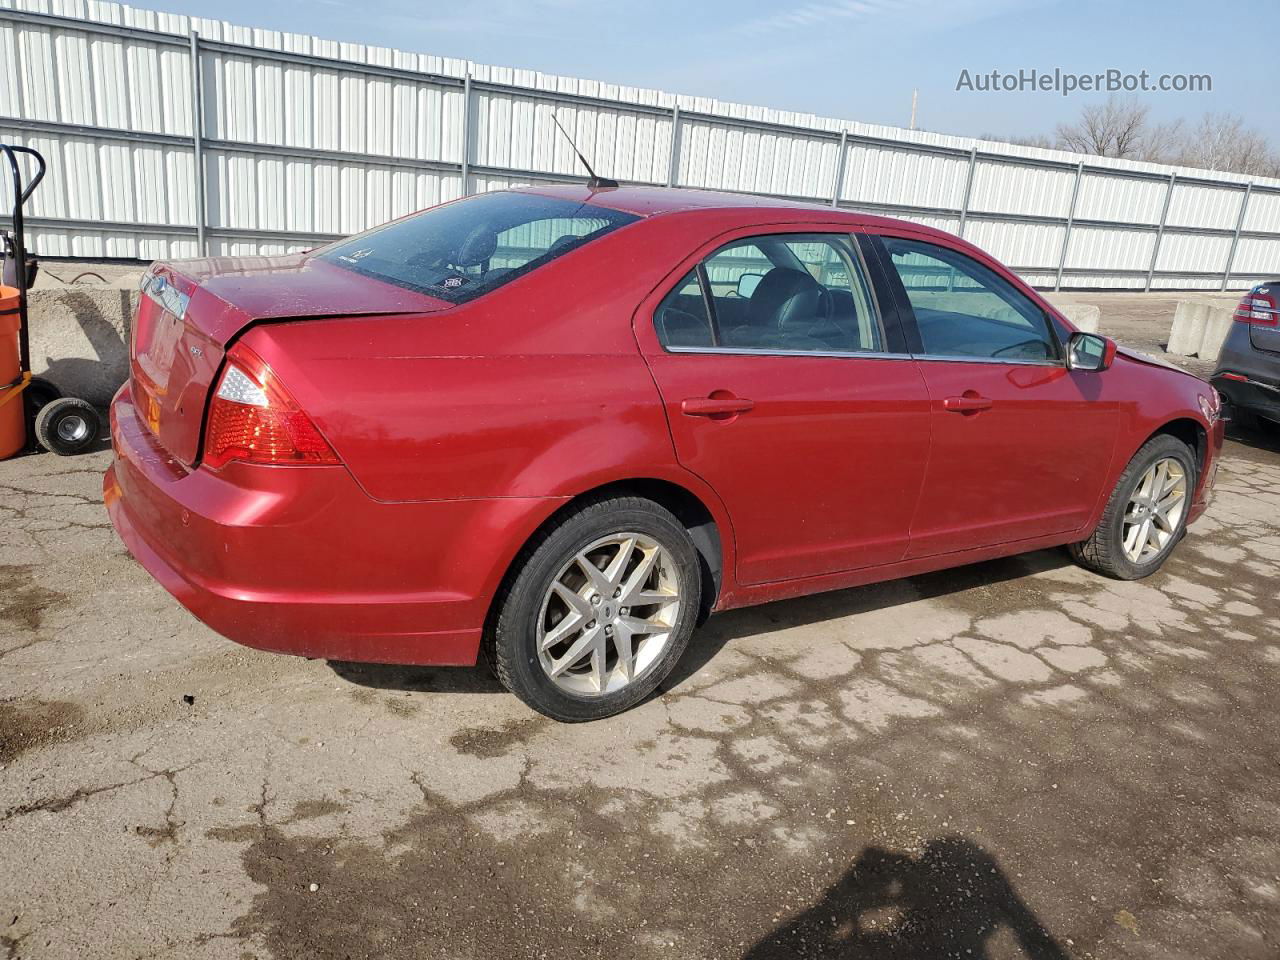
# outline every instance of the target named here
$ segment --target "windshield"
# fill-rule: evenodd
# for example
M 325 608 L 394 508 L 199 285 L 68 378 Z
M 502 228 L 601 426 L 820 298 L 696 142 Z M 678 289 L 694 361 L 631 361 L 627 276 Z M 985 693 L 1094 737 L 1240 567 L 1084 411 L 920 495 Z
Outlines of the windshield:
M 323 248 L 316 255 L 341 267 L 455 303 L 467 302 L 619 227 L 639 219 L 634 215 L 588 204 L 516 192 L 499 192 L 478 195 L 431 209 Z

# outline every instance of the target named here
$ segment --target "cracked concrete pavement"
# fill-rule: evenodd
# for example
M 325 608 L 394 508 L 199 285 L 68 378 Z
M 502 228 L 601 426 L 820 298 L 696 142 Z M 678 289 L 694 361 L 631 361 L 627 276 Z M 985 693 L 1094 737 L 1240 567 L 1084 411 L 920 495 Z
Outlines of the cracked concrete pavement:
M 1280 952 L 1280 794 L 1275 690 L 1280 679 L 1280 442 L 1255 437 L 1229 443 L 1213 505 L 1161 573 L 1137 584 L 1105 580 L 1075 568 L 1060 550 L 720 615 L 696 635 L 686 659 L 660 695 L 618 719 L 566 727 L 536 717 L 479 670 L 374 667 L 287 658 L 235 647 L 193 620 L 129 558 L 109 527 L 98 494 L 108 455 L 26 457 L 0 464 L 0 955 L 11 958 L 798 957 L 1275 958 Z

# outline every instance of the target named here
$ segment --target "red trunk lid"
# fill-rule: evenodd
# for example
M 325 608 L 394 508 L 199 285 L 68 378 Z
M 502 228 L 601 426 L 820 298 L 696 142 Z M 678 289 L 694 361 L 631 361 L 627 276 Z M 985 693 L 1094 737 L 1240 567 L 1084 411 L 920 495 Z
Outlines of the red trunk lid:
M 444 301 L 365 277 L 304 254 L 280 257 L 220 258 L 155 264 L 147 281 L 160 295 L 143 294 L 133 321 L 131 383 L 135 404 L 147 426 L 167 451 L 189 466 L 198 460 L 202 426 L 209 393 L 230 341 L 253 321 L 434 312 L 451 306 Z M 183 297 L 189 297 L 184 314 L 179 317 Z

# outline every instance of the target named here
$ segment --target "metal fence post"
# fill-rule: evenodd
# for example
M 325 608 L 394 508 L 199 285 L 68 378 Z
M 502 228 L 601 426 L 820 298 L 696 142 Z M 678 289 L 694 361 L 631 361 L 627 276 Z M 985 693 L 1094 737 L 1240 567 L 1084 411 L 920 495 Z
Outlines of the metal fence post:
M 1162 239 L 1165 228 L 1177 177 L 1176 173 L 1170 173 L 1167 189 L 1154 243 L 1150 262 L 1144 286 L 1144 292 L 1150 291 L 1156 266 Z
M 830 203 L 832 207 L 838 207 L 846 168 L 848 135 L 846 131 L 841 131 L 834 186 Z
M 1068 254 L 1068 247 L 1083 175 L 1084 166 L 1082 161 L 1078 163 L 1064 231 L 1064 235 L 1055 279 L 1054 290 L 1059 291 Z
M 672 134 L 667 183 L 669 187 L 678 185 L 678 174 L 681 122 L 678 103 L 672 106 Z
M 971 194 L 975 176 L 977 151 L 975 147 L 970 149 L 967 177 L 960 212 L 959 224 L 957 235 L 963 238 L 968 215 Z
M 1225 292 L 1228 287 L 1238 245 L 1252 191 L 1253 183 L 1249 182 L 1245 186 L 1245 190 L 1241 202 L 1239 213 L 1227 259 L 1220 290 Z
M 470 167 L 472 128 L 471 116 L 472 112 L 472 73 L 468 70 L 464 77 L 463 86 L 462 149 L 460 166 L 461 188 L 462 196 L 469 196 L 471 192 L 470 187 Z
M 192 98 L 192 138 L 196 211 L 195 215 L 198 253 L 202 256 L 208 256 L 206 232 L 207 208 L 206 174 L 203 148 L 204 130 L 203 89 L 198 32 L 192 29 L 189 34 Z

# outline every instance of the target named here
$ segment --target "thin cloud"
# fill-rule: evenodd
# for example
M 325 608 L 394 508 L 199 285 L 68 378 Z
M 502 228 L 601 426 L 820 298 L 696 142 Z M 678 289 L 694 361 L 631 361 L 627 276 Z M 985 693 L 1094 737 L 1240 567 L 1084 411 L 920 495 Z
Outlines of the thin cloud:
M 898 12 L 911 4 L 911 0 L 835 0 L 835 2 L 808 3 L 791 10 L 752 20 L 741 25 L 740 30 L 745 33 L 754 34 L 769 33 L 781 30 L 808 27 L 833 21 L 859 22 Z
M 753 35 L 767 34 L 826 26 L 832 27 L 843 24 L 865 24 L 885 20 L 901 20 L 927 13 L 927 23 L 948 26 L 979 20 L 998 15 L 1012 8 L 1034 3 L 1052 2 L 1052 0 L 953 0 L 949 3 L 928 2 L 924 0 L 824 0 L 802 4 L 785 11 L 745 22 L 737 28 L 740 32 Z

